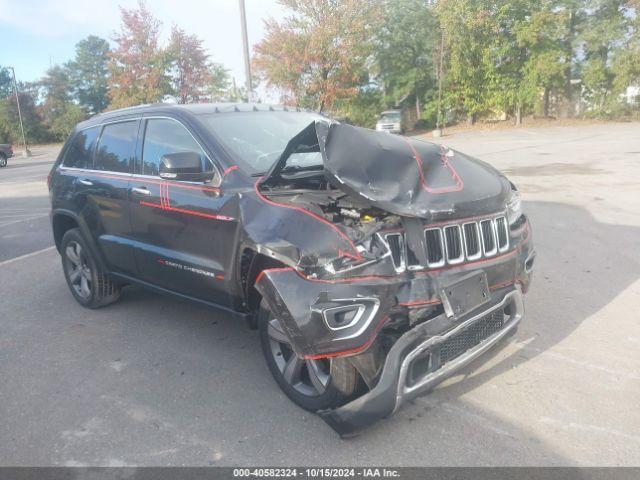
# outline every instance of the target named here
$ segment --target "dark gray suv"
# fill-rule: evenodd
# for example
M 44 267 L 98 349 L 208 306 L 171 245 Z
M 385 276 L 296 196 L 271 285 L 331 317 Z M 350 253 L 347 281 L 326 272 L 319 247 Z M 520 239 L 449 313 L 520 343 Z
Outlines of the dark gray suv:
M 65 144 L 49 176 L 53 232 L 70 292 L 82 306 L 97 308 L 117 300 L 122 287 L 132 283 L 199 302 L 242 319 L 258 330 L 266 361 L 278 384 L 297 405 L 320 414 L 340 435 L 352 435 L 395 410 L 404 402 L 429 390 L 515 330 L 523 315 L 523 295 L 529 287 L 534 258 L 530 227 L 515 186 L 491 166 L 451 149 L 413 139 L 341 124 L 314 113 L 262 105 L 220 104 L 179 106 L 160 105 L 131 108 L 99 115 L 78 125 Z

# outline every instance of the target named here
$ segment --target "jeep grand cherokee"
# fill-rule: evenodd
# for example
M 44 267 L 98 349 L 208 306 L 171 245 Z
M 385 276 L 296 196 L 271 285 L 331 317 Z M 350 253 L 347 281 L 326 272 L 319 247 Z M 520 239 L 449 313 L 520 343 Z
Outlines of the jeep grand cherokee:
M 70 292 L 81 305 L 94 309 L 116 301 L 123 285 L 136 284 L 199 302 L 242 318 L 258 330 L 264 355 L 275 380 L 290 399 L 303 408 L 315 411 L 342 436 L 354 435 L 372 422 L 393 413 L 403 402 L 429 390 L 515 330 L 523 315 L 523 295 L 529 287 L 534 258 L 529 221 L 520 209 L 520 198 L 515 186 L 491 166 L 446 147 L 342 124 L 314 113 L 262 105 L 222 104 L 140 106 L 99 115 L 79 124 L 65 144 L 49 176 L 53 232 Z

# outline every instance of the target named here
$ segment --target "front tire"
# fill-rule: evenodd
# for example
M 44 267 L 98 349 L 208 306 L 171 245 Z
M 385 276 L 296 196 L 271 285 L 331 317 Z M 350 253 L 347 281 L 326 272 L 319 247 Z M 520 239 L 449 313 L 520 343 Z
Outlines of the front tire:
M 297 356 L 291 347 L 290 340 L 283 330 L 278 319 L 272 313 L 263 298 L 260 306 L 259 319 L 259 331 L 262 348 L 267 364 L 274 378 L 284 393 L 296 404 L 306 410 L 314 412 L 320 410 L 336 408 L 345 403 L 355 394 L 358 384 L 358 375 L 356 369 L 344 359 L 339 358 L 335 359 L 306 360 Z
M 0 168 L 5 167 L 6 167 L 7 163 L 7 158 L 4 154 L 0 153 Z
M 118 300 L 120 293 L 120 287 L 111 281 L 99 266 L 88 247 L 79 229 L 75 228 L 66 232 L 61 241 L 61 252 L 64 275 L 70 290 L 76 301 L 85 307 L 94 309 L 108 305 Z

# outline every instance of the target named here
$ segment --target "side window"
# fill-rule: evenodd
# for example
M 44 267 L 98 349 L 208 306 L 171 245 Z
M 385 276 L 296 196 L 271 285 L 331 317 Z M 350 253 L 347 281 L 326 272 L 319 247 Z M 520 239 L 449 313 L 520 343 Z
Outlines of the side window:
M 130 173 L 130 165 L 135 153 L 135 142 L 137 134 L 137 121 L 128 121 L 124 122 L 111 124 L 104 126 L 95 156 L 94 169 L 99 170 Z
M 148 119 L 146 125 L 142 158 L 142 174 L 157 176 L 159 173 L 159 166 L 161 157 L 166 154 L 182 152 L 197 152 L 200 156 L 204 171 L 210 171 L 212 168 L 204 152 L 185 127 L 175 121 L 167 119 Z
M 88 129 L 80 131 L 73 140 L 64 158 L 63 165 L 67 167 L 80 168 L 93 168 L 91 154 L 100 130 L 100 127 L 93 127 Z

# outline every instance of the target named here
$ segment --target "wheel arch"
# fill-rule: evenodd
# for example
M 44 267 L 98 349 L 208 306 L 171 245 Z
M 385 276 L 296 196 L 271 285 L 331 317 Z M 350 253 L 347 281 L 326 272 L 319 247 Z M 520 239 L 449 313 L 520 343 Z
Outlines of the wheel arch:
M 241 252 L 239 263 L 239 282 L 243 297 L 243 303 L 246 310 L 252 313 L 249 320 L 249 324 L 252 329 L 257 329 L 257 313 L 259 309 L 262 296 L 255 287 L 256 280 L 261 272 L 266 269 L 284 267 L 283 263 L 273 258 L 258 252 L 254 247 L 244 247 Z
M 61 249 L 62 238 L 67 231 L 73 228 L 78 228 L 82 235 L 95 260 L 99 263 L 100 267 L 106 270 L 107 265 L 88 228 L 79 215 L 72 211 L 60 209 L 54 211 L 52 215 L 52 226 L 55 245 L 59 253 Z
M 52 226 L 55 245 L 58 251 L 60 252 L 62 239 L 67 231 L 74 228 L 80 228 L 80 223 L 76 215 L 70 212 L 64 211 L 56 211 L 52 217 Z

